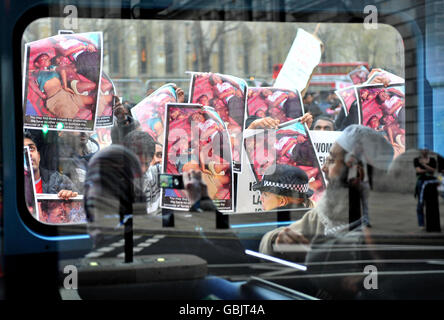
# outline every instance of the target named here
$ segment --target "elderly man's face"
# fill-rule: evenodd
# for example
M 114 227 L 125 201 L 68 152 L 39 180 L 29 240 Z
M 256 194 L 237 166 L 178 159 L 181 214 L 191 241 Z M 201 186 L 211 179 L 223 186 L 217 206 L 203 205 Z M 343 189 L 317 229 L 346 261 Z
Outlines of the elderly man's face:
M 345 151 L 339 144 L 335 143 L 330 149 L 330 153 L 325 162 L 322 169 L 326 176 L 327 182 L 331 182 L 337 179 L 341 178 L 345 167 L 344 158 Z

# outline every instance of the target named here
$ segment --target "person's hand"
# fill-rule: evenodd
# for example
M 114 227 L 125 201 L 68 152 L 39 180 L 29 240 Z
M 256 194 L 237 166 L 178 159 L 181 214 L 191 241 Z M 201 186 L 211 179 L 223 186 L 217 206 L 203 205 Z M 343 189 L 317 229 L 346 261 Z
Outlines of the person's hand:
M 303 125 L 305 123 L 309 129 L 311 128 L 313 121 L 313 117 L 309 111 L 308 113 L 306 113 L 302 116 L 300 120 Z
M 298 135 L 297 139 L 297 143 L 300 144 L 304 143 L 306 140 L 306 138 L 304 136 L 300 135 Z
M 286 227 L 278 233 L 278 235 L 275 241 L 275 244 L 308 244 L 310 243 L 308 239 L 304 237 L 301 233 L 295 231 L 288 227 Z
M 58 193 L 58 197 L 65 200 L 69 200 L 71 198 L 78 196 L 78 193 L 70 190 L 62 190 Z
M 95 52 L 96 50 L 96 49 L 92 44 L 88 44 L 86 47 L 86 50 L 90 52 Z
M 65 87 L 63 89 L 68 92 L 72 94 L 76 94 L 75 93 L 71 88 Z
M 179 88 L 176 88 L 177 102 L 179 103 L 183 103 L 185 99 L 185 95 L 183 89 Z
M 249 129 L 278 129 L 278 126 L 280 122 L 279 120 L 271 118 L 272 117 L 268 117 L 264 118 L 258 119 L 252 122 L 248 128 Z
M 43 101 L 44 100 L 47 98 L 47 95 L 43 93 L 40 95 L 40 97 Z
M 202 175 L 200 171 L 191 170 L 183 173 L 183 178 L 184 186 L 191 204 L 195 203 L 204 197 L 208 197 L 208 193 L 206 184 L 202 181 Z
M 122 121 L 126 119 L 127 111 L 127 110 L 120 101 L 120 99 L 116 96 L 114 94 L 113 99 L 115 98 L 114 97 L 118 99 L 115 99 L 118 102 L 114 105 L 113 106 L 113 110 L 114 114 L 119 121 Z
M 376 76 L 371 82 L 371 84 L 375 84 L 382 83 L 386 88 L 390 83 L 390 79 L 388 77 L 381 75 L 380 76 Z
M 387 77 L 383 75 L 379 75 L 377 76 L 369 83 L 373 84 L 382 83 L 386 88 L 390 83 L 390 79 Z M 381 72 L 382 72 L 382 70 L 378 68 L 374 68 L 370 73 L 367 78 L 370 79 L 374 73 Z

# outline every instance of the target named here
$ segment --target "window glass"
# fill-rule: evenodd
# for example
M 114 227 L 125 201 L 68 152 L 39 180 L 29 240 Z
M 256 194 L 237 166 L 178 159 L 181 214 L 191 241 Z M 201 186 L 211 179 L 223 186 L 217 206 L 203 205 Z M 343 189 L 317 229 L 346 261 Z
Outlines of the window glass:
M 117 127 L 117 116 L 112 114 L 112 105 L 119 100 L 130 115 L 139 121 L 141 130 L 149 132 L 157 143 L 155 157 L 159 163 L 165 139 L 164 106 L 169 102 L 199 103 L 214 108 L 222 127 L 231 137 L 225 158 L 232 158 L 230 169 L 223 170 L 222 157 L 212 158 L 200 151 L 205 181 L 210 184 L 210 198 L 216 201 L 234 201 L 228 212 L 243 213 L 280 210 L 280 206 L 264 207 L 262 200 L 271 194 L 253 187 L 262 177 L 270 163 L 301 168 L 308 175 L 311 203 L 294 206 L 303 209 L 315 206 L 327 183 L 321 169 L 331 145 L 345 126 L 339 122 L 342 108 L 349 114 L 351 103 L 359 101 L 355 87 L 366 83 L 370 67 L 377 67 L 393 77 L 398 85 L 387 89 L 368 84 L 371 98 L 381 91 L 387 92 L 390 106 L 403 103 L 403 82 L 404 74 L 403 41 L 398 32 L 390 26 L 380 24 L 378 30 L 367 29 L 361 24 L 298 23 L 191 21 L 137 21 L 110 19 L 81 19 L 75 34 L 58 34 L 62 19 L 44 18 L 30 24 L 23 35 L 25 63 L 25 129 L 36 136 L 39 166 L 47 174 L 70 180 L 48 192 L 44 176 L 42 189 L 40 174 L 35 177 L 37 199 L 56 202 L 62 186 L 77 191 L 76 201 L 82 201 L 87 162 L 96 152 L 120 140 L 111 138 L 111 131 Z M 384 127 L 382 116 L 370 117 L 380 109 L 376 105 L 367 113 L 353 112 L 347 123 L 364 123 L 386 133 L 392 143 L 405 143 L 405 131 L 395 126 L 405 127 L 405 123 L 397 123 L 390 131 Z M 315 46 L 295 57 L 308 69 L 297 72 L 310 72 L 310 82 L 302 76 L 299 84 L 285 84 L 285 80 L 276 79 L 283 65 L 288 60 L 283 72 L 288 72 L 294 50 L 303 50 L 302 41 L 311 41 Z M 282 124 L 300 117 L 307 113 L 311 113 L 307 128 L 303 124 L 283 126 L 277 130 L 247 130 L 254 120 L 270 116 Z M 86 222 L 82 212 L 80 216 L 62 219 L 59 223 Z M 159 214 L 159 206 L 151 203 L 148 210 L 151 215 Z M 180 173 L 183 165 L 174 164 L 175 168 L 164 172 Z M 224 180 L 237 183 L 232 190 Z M 203 130 L 211 130 L 210 119 Z M 318 55 L 317 59 L 310 61 L 310 55 Z M 38 220 L 47 222 L 43 213 Z M 179 98 L 175 88 L 182 88 Z M 319 116 L 327 119 L 313 122 Z M 47 85 L 55 82 L 55 90 Z M 213 135 L 223 136 L 215 130 Z M 324 129 L 332 132 L 316 132 Z M 364 96 L 367 89 L 361 89 Z
M 364 23 L 299 22 L 291 1 L 279 1 L 288 10 L 280 12 L 274 0 L 260 10 L 247 13 L 241 20 L 230 10 L 187 15 L 180 10 L 181 3 L 162 14 L 190 20 L 79 19 L 75 33 L 64 31 L 62 18 L 43 18 L 30 23 L 23 35 L 24 192 L 29 214 L 42 223 L 52 226 L 85 224 L 96 246 L 85 258 L 130 257 L 121 250 L 126 241 L 136 254 L 192 253 L 208 261 L 208 273 L 231 281 L 248 280 L 253 275 L 322 299 L 413 298 L 412 288 L 427 281 L 430 286 L 427 296 L 443 295 L 439 287 L 442 262 L 441 219 L 443 191 L 443 158 L 438 154 L 441 114 L 433 105 L 429 82 L 422 83 L 424 54 L 416 44 L 420 37 L 396 19 L 394 27 L 380 22 L 375 29 Z M 133 228 L 137 230 L 135 238 L 121 240 L 121 233 Z M 438 68 L 427 73 L 436 78 L 430 85 L 440 87 Z M 426 50 L 426 69 L 435 56 Z M 377 273 L 380 291 L 372 291 Z M 391 21 L 381 9 L 381 21 Z

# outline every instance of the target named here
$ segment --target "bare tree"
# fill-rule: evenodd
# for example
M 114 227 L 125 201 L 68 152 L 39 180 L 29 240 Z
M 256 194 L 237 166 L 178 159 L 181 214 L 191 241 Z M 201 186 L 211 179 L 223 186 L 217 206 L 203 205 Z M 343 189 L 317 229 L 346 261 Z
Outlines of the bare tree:
M 203 26 L 201 21 L 194 21 L 192 28 L 192 40 L 199 70 L 195 71 L 209 72 L 211 68 L 210 58 L 221 38 L 225 36 L 226 34 L 239 28 L 240 23 L 238 23 L 231 25 L 225 21 L 219 22 L 214 24 L 216 27 L 213 37 L 211 34 L 211 30 L 204 30 Z

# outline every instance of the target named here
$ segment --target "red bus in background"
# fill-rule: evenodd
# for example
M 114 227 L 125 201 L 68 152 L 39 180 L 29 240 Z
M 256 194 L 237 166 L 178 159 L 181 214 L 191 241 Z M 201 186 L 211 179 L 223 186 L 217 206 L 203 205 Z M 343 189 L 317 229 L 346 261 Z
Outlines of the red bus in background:
M 367 62 L 350 62 L 346 63 L 330 62 L 324 62 L 318 64 L 313 73 L 310 82 L 306 95 L 307 101 L 304 98 L 304 104 L 306 104 L 306 108 L 315 116 L 322 114 L 328 115 L 334 118 L 338 115 L 341 107 L 340 102 L 337 98 L 334 92 L 339 89 L 354 85 L 350 72 L 362 69 L 365 73 L 370 70 Z M 282 67 L 282 64 L 273 64 L 273 82 L 276 79 Z M 307 94 L 312 96 L 307 98 Z M 355 78 L 356 74 L 357 73 L 353 72 Z M 367 78 L 365 74 L 363 78 Z M 315 109 L 313 109 L 313 103 Z
M 369 64 L 366 62 L 350 62 L 346 63 L 330 62 L 323 62 L 318 65 L 315 69 L 312 77 L 310 81 L 309 91 L 327 91 L 336 90 L 346 86 L 352 85 L 352 81 L 349 75 L 350 72 L 362 66 L 363 66 L 369 70 Z M 283 64 L 273 64 L 273 73 L 272 77 L 274 81 L 282 68 Z
M 347 86 L 353 85 L 352 81 L 349 75 L 350 72 L 362 66 L 369 70 L 369 66 L 367 62 L 355 62 L 345 63 L 328 62 L 324 63 L 320 63 L 315 69 L 312 78 L 310 82 L 309 90 L 320 91 L 335 90 L 340 89 Z

